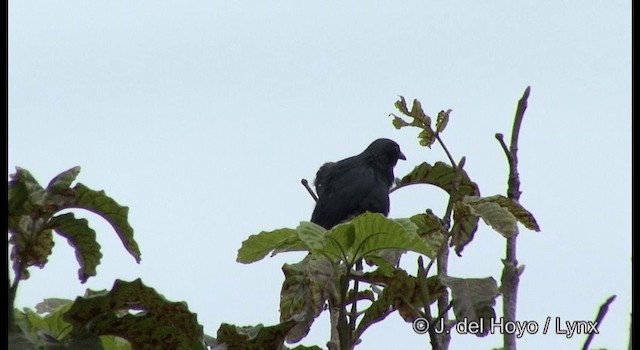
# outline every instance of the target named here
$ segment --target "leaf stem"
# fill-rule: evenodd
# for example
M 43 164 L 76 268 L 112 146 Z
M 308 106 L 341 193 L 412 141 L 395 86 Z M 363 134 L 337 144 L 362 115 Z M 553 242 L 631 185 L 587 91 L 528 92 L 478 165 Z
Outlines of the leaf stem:
M 445 152 L 451 163 L 453 167 L 457 167 L 456 162 L 454 161 L 452 156 L 442 140 L 441 139 L 438 133 L 435 134 L 437 140 Z

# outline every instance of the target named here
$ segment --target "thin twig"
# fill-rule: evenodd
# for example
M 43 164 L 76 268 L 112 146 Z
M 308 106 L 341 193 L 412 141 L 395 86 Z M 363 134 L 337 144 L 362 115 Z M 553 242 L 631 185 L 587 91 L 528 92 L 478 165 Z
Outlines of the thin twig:
M 307 180 L 303 178 L 302 180 L 301 178 L 301 184 L 303 185 L 314 200 L 316 202 L 318 201 L 318 197 L 315 193 L 311 188 Z
M 438 317 L 434 320 L 433 324 L 438 324 L 439 321 L 443 319 L 445 313 L 446 314 L 452 307 L 452 303 L 450 302 L 446 309 L 445 308 L 444 312 L 439 314 Z
M 432 350 L 442 350 L 440 342 L 435 326 L 437 323 L 433 322 L 433 318 L 431 313 L 430 304 L 430 297 L 428 287 L 426 284 L 426 278 L 428 271 L 426 271 L 423 265 L 423 260 L 421 255 L 418 259 L 418 280 L 420 285 L 420 289 L 423 299 L 423 303 L 424 313 L 426 318 L 430 324 L 428 327 L 428 332 L 431 340 Z
M 356 278 L 354 281 L 353 293 L 354 291 L 354 299 L 351 305 L 351 311 L 349 315 L 349 332 L 353 334 L 356 328 L 356 321 L 358 316 L 357 305 L 357 299 L 358 301 L 357 295 L 359 287 L 359 283 Z M 364 269 L 363 268 L 362 260 L 358 260 L 355 265 L 356 271 L 360 271 Z M 358 338 L 353 338 L 352 338 L 354 342 Z M 345 302 L 345 308 L 346 306 L 346 300 Z
M 504 266 L 501 279 L 503 298 L 503 311 L 505 322 L 516 322 L 517 296 L 520 273 L 518 270 L 518 262 L 516 256 L 517 240 L 517 236 L 515 235 L 507 239 L 506 250 L 506 257 L 503 261 Z M 518 163 L 517 153 L 518 149 L 518 139 L 521 125 L 527 106 L 527 102 L 530 92 L 529 85 L 525 90 L 521 98 L 518 102 L 513 125 L 510 146 L 507 153 L 502 134 L 496 134 L 496 138 L 505 152 L 509 165 L 509 173 L 507 194 L 509 198 L 518 203 L 521 194 L 520 187 L 520 181 L 517 167 Z M 516 350 L 516 333 L 504 332 L 503 336 L 504 346 L 506 350 Z
M 511 166 L 512 160 L 513 162 L 512 157 L 508 147 L 505 143 L 504 140 L 504 135 L 501 133 L 497 133 L 496 132 L 495 137 L 499 142 L 504 152 L 510 166 Z
M 617 295 L 613 295 L 607 299 L 600 307 L 593 326 L 597 328 L 602 321 L 608 311 L 609 306 L 615 299 Z M 590 344 L 594 337 L 597 332 L 591 332 L 588 336 L 583 347 L 583 350 L 588 350 Z

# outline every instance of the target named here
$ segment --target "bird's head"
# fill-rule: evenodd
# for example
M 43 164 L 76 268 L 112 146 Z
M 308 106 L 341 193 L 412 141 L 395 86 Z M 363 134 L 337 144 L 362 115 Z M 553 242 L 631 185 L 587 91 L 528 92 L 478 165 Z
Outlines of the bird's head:
M 371 143 L 363 153 L 369 156 L 372 156 L 376 158 L 382 158 L 386 161 L 388 165 L 394 167 L 399 159 L 406 160 L 405 155 L 401 151 L 399 145 L 395 141 L 388 139 L 384 138 L 380 138 Z

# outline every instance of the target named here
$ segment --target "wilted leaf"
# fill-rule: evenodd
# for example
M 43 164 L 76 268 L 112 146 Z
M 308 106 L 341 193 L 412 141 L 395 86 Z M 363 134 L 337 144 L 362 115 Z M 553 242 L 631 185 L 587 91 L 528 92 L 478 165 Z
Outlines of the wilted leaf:
M 471 213 L 482 218 L 486 224 L 492 227 L 496 231 L 506 238 L 508 238 L 518 234 L 518 230 L 516 218 L 505 208 L 501 206 L 497 203 L 491 200 L 486 200 L 480 197 L 474 196 L 466 196 L 463 201 L 470 209 Z
M 443 132 L 447 125 L 449 120 L 449 116 L 451 111 L 450 109 L 445 112 L 446 111 L 440 111 L 438 114 L 436 122 L 436 132 L 439 133 Z
M 390 115 L 394 117 L 393 118 L 392 122 L 393 126 L 397 129 L 402 129 L 400 128 L 405 127 L 411 125 L 399 117 L 393 114 Z
M 428 129 L 423 129 L 418 135 L 420 145 L 426 147 L 431 147 L 435 141 L 436 139 L 436 135 L 432 130 Z
M 479 217 L 471 213 L 470 208 L 460 201 L 456 201 L 453 206 L 453 225 L 451 229 L 451 237 L 450 246 L 455 247 L 455 252 L 459 257 L 464 248 L 473 238 L 478 226 Z
M 32 200 L 37 203 L 44 199 L 44 190 L 40 184 L 37 181 L 31 174 L 30 172 L 25 169 L 16 166 L 16 172 L 9 177 L 11 177 L 10 186 L 11 188 L 11 184 L 22 184 L 25 188 L 28 193 L 33 196 Z M 40 193 L 42 195 L 36 196 L 32 195 Z
M 64 189 L 68 189 L 72 183 L 76 178 L 80 171 L 80 167 L 76 166 L 61 173 L 56 176 L 52 179 L 48 185 L 46 190 L 49 192 L 54 193 L 58 192 Z
M 57 311 L 60 307 L 69 306 L 69 308 L 73 300 L 58 298 L 48 298 L 35 305 L 36 312 L 40 314 L 51 313 Z
M 80 183 L 73 187 L 76 195 L 74 204 L 70 207 L 75 207 L 85 209 L 97 214 L 104 218 L 111 225 L 118 235 L 125 248 L 136 260 L 139 264 L 141 257 L 139 248 L 133 237 L 134 230 L 130 225 L 128 221 L 128 207 L 120 205 L 110 197 L 106 195 L 104 191 L 96 191 L 91 189 Z
M 274 326 L 266 327 L 262 325 L 241 327 L 224 323 L 222 323 L 217 333 L 217 340 L 222 346 L 226 345 L 225 349 L 259 350 L 264 349 L 280 349 L 284 342 L 284 338 L 291 328 L 296 324 L 296 320 L 290 320 Z
M 412 108 L 410 112 L 410 116 L 412 116 L 419 124 L 417 125 L 424 127 L 428 129 L 431 129 L 431 120 L 426 114 L 423 110 L 420 101 L 414 98 Z
M 76 257 L 80 267 L 78 271 L 78 276 L 81 282 L 85 283 L 88 278 L 96 275 L 96 267 L 99 265 L 102 255 L 100 251 L 100 246 L 97 241 L 95 231 L 89 227 L 87 219 L 76 219 L 73 213 L 66 213 L 54 217 L 50 219 L 48 226 L 56 231 L 60 235 L 67 239 L 68 243 L 74 248 Z
M 289 349 L 285 347 L 284 348 L 283 350 L 323 350 L 321 347 L 317 346 L 309 346 L 299 345 L 297 346 Z
M 380 271 L 369 272 L 363 275 L 362 280 L 379 285 L 385 285 L 384 289 L 380 297 L 371 304 L 366 310 L 364 315 L 357 328 L 356 333 L 361 333 L 373 324 L 379 322 L 393 312 L 397 310 L 406 322 L 411 322 L 420 315 L 415 313 L 414 308 L 421 309 L 424 305 L 424 303 L 417 278 L 409 275 L 403 269 L 395 269 L 391 276 Z M 436 277 L 429 277 L 426 282 L 430 297 L 429 304 L 434 303 L 441 294 L 445 289 Z
M 495 299 L 498 294 L 497 282 L 491 277 L 481 279 L 473 278 L 464 279 L 446 276 L 441 276 L 440 281 L 452 291 L 452 305 L 456 318 L 459 322 L 465 320 L 468 322 L 483 322 L 485 326 L 482 330 L 484 332 L 476 334 L 478 336 L 486 336 L 490 330 L 488 326 L 495 317 L 495 311 L 493 307 L 495 304 Z
M 540 230 L 532 214 L 519 204 L 508 198 L 500 195 L 488 197 L 468 196 L 464 198 L 463 203 L 468 206 L 471 213 L 482 218 L 484 222 L 505 237 L 508 238 L 518 233 L 517 221 L 521 222 L 528 228 L 538 231 Z
M 77 297 L 71 308 L 64 316 L 64 320 L 70 323 L 73 328 L 70 336 L 75 336 L 79 334 L 104 335 L 114 335 L 125 339 L 130 342 L 133 349 L 156 349 L 160 348 L 183 349 L 204 349 L 202 326 L 198 324 L 196 314 L 190 312 L 185 302 L 170 302 L 152 288 L 146 286 L 138 279 L 132 282 L 116 280 L 111 291 L 85 298 Z M 117 313 L 123 310 L 128 310 L 137 314 L 130 313 L 123 315 Z
M 540 228 L 537 223 L 533 215 L 528 211 L 519 203 L 514 201 L 507 197 L 500 195 L 496 195 L 484 198 L 483 200 L 488 201 L 494 202 L 498 204 L 502 207 L 508 210 L 515 218 L 527 228 L 534 231 L 539 232 Z
M 410 113 L 407 107 L 406 101 L 404 97 L 403 96 L 399 96 L 400 98 L 400 100 L 396 101 L 394 105 L 400 112 L 408 116 L 410 115 Z
M 443 162 L 436 162 L 433 166 L 425 162 L 415 167 L 409 174 L 402 178 L 397 186 L 404 186 L 416 184 L 428 184 L 436 186 L 442 189 L 451 195 L 456 195 L 460 198 L 465 195 L 479 195 L 478 185 L 470 179 L 464 170 L 457 169 Z M 457 192 L 455 190 L 457 186 Z
M 280 318 L 281 322 L 297 317 L 298 321 L 291 329 L 286 337 L 287 342 L 292 343 L 298 342 L 307 335 L 313 322 L 323 310 L 326 300 L 336 294 L 337 277 L 330 261 L 321 256 L 307 255 L 302 261 L 296 264 L 285 264 L 282 268 L 285 278 L 282 286 L 280 300 Z
M 9 242 L 12 246 L 10 258 L 13 262 L 13 268 L 16 275 L 20 275 L 22 279 L 28 279 L 29 275 L 27 268 L 34 266 L 42 268 L 47 264 L 48 258 L 51 254 L 54 243 L 51 230 L 45 229 L 32 234 L 25 234 L 13 233 L 10 235 Z
M 435 247 L 441 247 L 445 239 L 445 234 L 441 220 L 434 213 L 428 212 L 430 213 L 423 213 L 414 215 L 410 219 L 417 227 L 417 234 L 429 245 Z

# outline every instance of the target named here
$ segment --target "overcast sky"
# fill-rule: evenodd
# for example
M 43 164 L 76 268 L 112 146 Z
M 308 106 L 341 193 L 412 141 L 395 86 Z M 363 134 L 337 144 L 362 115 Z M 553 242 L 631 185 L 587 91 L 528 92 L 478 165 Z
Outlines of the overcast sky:
M 97 275 L 83 285 L 78 280 L 74 251 L 59 237 L 48 265 L 19 286 L 17 305 L 32 307 L 45 297 L 73 298 L 88 289 L 109 289 L 116 278 L 132 280 L 138 277 L 172 301 L 186 301 L 207 333 L 214 336 L 221 322 L 243 325 L 277 324 L 283 263 L 299 262 L 304 253 L 284 254 L 247 266 L 235 262 L 237 250 L 248 235 L 298 224 L 309 219 L 314 203 L 299 182 L 302 177 L 312 180 L 319 165 L 359 153 L 376 137 L 396 139 L 408 159 L 397 164 L 396 175 L 401 177 L 421 162 L 447 161 L 437 144 L 431 150 L 417 145 L 416 130 L 394 130 L 388 116 L 398 95 L 421 100 L 425 111 L 434 116 L 441 110 L 452 109 L 450 124 L 442 136 L 456 160 L 466 155 L 466 170 L 484 195 L 506 194 L 507 162 L 493 134 L 500 131 L 509 137 L 516 104 L 528 84 L 532 90 L 520 137 L 521 203 L 534 214 L 543 231 L 536 233 L 521 227 L 517 258 L 527 266 L 520 283 L 518 320 L 543 323 L 548 316 L 562 321 L 593 320 L 601 303 L 612 294 L 617 295 L 592 344 L 593 348 L 627 349 L 631 304 L 631 1 L 506 1 L 476 2 L 409 1 L 405 2 L 115 1 L 9 1 L 9 128 L 8 175 L 18 166 L 28 169 L 43 185 L 60 172 L 77 165 L 83 167 L 77 181 L 105 192 L 130 209 L 130 220 L 143 255 L 140 266 L 128 255 L 107 223 L 95 215 L 83 213 L 97 232 L 104 256 Z M 505 240 L 483 224 L 461 258 L 452 255 L 450 274 L 457 277 L 500 277 Z M 361 349 L 428 349 L 428 335 L 418 335 L 395 313 L 365 332 Z M 414 186 L 392 193 L 390 217 L 406 217 L 429 208 L 442 215 L 448 198 L 439 189 Z M 519 339 L 519 349 L 577 349 L 586 337 L 536 333 Z M 503 343 L 500 335 L 482 338 L 454 333 L 450 349 L 490 349 Z M 325 346 L 329 334 L 328 315 L 321 315 L 301 344 Z M 415 274 L 415 256 L 405 256 L 402 267 Z

